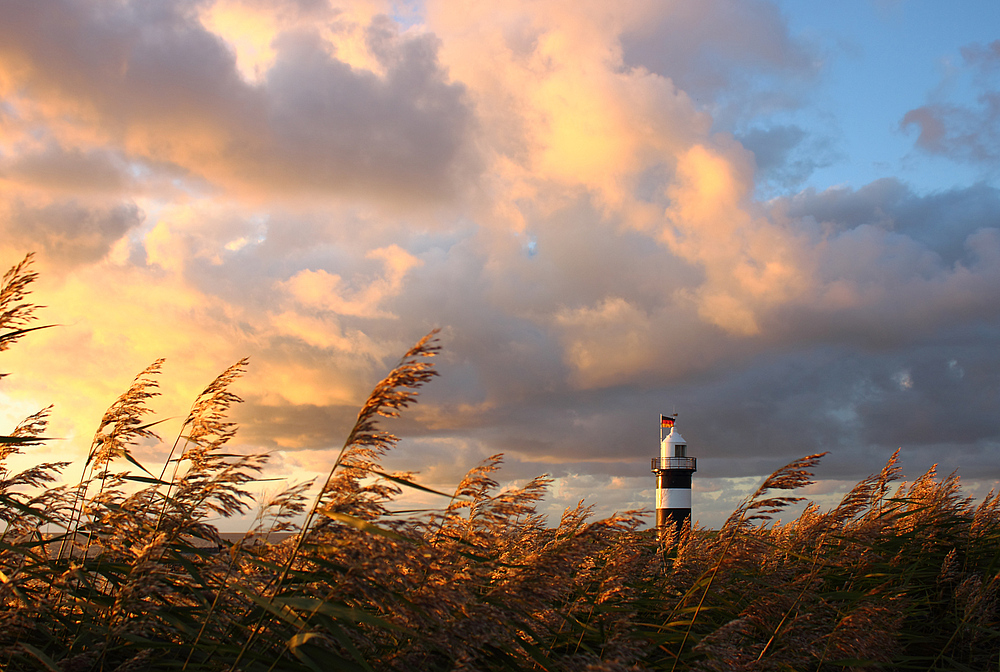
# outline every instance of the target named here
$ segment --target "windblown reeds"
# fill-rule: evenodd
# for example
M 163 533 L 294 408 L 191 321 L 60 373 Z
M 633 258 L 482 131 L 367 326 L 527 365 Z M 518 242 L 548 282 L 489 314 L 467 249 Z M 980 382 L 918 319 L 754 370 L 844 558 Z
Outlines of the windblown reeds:
M 900 476 L 894 455 L 882 472 L 863 480 L 828 513 L 810 505 L 791 523 L 772 523 L 769 518 L 797 498 L 787 492 L 809 483 L 820 455 L 800 459 L 775 472 L 737 509 L 719 532 L 701 529 L 661 535 L 645 527 L 643 512 L 628 512 L 597 521 L 582 501 L 551 528 L 536 509 L 551 480 L 542 475 L 518 488 L 500 488 L 496 476 L 502 457 L 494 456 L 468 474 L 436 511 L 404 517 L 390 514 L 389 505 L 406 487 L 429 491 L 411 475 L 386 472 L 380 459 L 397 441 L 377 424 L 380 417 L 397 415 L 435 374 L 430 362 L 438 347 L 433 331 L 408 352 L 365 402 L 354 427 L 310 501 L 306 482 L 269 496 L 243 541 L 225 543 L 210 520 L 243 512 L 252 504 L 249 489 L 267 456 L 225 452 L 236 430 L 226 413 L 240 399 L 230 389 L 249 364 L 241 359 L 210 383 L 196 400 L 158 470 L 140 464 L 131 451 L 137 441 L 157 441 L 148 404 L 155 398 L 161 361 L 141 372 L 100 421 L 79 485 L 51 487 L 66 463 L 43 464 L 16 474 L 6 468 L 8 456 L 43 442 L 49 408 L 30 416 L 0 441 L 0 668 L 10 670 L 261 670 L 720 670 L 982 670 L 996 668 L 1000 654 L 998 598 L 1000 563 L 1000 497 L 992 493 L 977 505 L 961 495 L 958 478 L 929 473 L 892 491 Z M 29 303 L 30 256 L 5 275 L 0 290 L 0 350 L 25 334 L 36 307 Z M 275 544 L 267 534 L 275 529 L 294 534 Z

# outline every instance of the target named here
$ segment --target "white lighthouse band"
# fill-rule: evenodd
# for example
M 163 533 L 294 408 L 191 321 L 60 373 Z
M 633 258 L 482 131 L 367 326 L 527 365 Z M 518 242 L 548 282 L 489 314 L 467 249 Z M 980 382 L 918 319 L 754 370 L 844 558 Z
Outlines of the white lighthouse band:
M 661 438 L 660 457 L 652 459 L 652 470 L 657 478 L 656 501 L 656 526 L 662 529 L 671 526 L 675 529 L 689 528 L 691 521 L 692 500 L 691 491 L 691 478 L 697 467 L 696 459 L 687 455 L 687 443 L 673 425 L 673 419 L 666 416 L 661 416 L 661 428 L 669 422 L 671 430 L 667 436 Z
M 656 509 L 683 509 L 690 513 L 692 498 L 690 489 L 673 489 L 657 488 L 656 497 Z

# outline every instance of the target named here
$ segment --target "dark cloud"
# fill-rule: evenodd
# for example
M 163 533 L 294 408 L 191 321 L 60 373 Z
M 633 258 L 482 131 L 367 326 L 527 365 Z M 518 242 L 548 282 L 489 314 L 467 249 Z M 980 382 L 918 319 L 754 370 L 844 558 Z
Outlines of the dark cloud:
M 941 329 L 978 320 L 994 320 L 1000 313 L 1000 265 L 1000 229 L 984 229 L 969 236 L 966 241 L 969 254 L 968 264 L 943 265 L 939 256 L 907 237 L 867 226 L 863 226 L 825 241 L 817 273 L 819 284 L 807 300 L 778 308 L 766 320 L 769 336 L 777 343 L 848 343 L 871 348 L 903 347 Z
M 993 348 L 981 341 L 971 345 L 948 339 L 942 342 L 896 354 L 895 361 L 884 362 L 872 380 L 874 402 L 862 407 L 859 420 L 864 429 L 861 439 L 867 443 L 886 447 L 904 444 L 910 447 L 951 446 L 949 452 L 976 445 L 1000 440 L 1000 417 L 996 412 L 1000 407 L 1000 360 Z M 995 339 L 998 335 L 996 325 L 979 330 Z M 959 329 L 961 336 L 969 337 L 969 331 Z M 1000 466 L 993 466 L 993 472 L 1000 475 Z
M 53 142 L 39 152 L 21 154 L 0 164 L 0 175 L 12 181 L 30 184 L 42 188 L 77 192 L 109 191 L 113 192 L 120 191 L 132 181 L 127 173 L 128 166 L 120 153 L 101 149 L 82 150 L 77 148 L 66 149 Z
M 78 265 L 93 263 L 102 259 L 115 243 L 143 221 L 144 215 L 134 203 L 122 203 L 111 205 L 91 205 L 72 199 L 54 201 L 44 206 L 30 206 L 18 200 L 8 203 L 5 215 L 0 221 L 0 231 L 8 244 L 27 250 L 37 251 L 45 262 L 51 262 L 54 269 L 64 269 Z
M 976 106 L 954 104 L 946 102 L 935 102 L 907 111 L 899 125 L 904 131 L 912 127 L 918 131 L 916 146 L 923 151 L 958 161 L 981 165 L 993 174 L 1000 163 L 1000 83 L 996 76 L 1000 71 L 1000 40 L 986 45 L 969 45 L 961 50 L 964 63 L 972 73 L 972 79 L 979 92 Z
M 246 90 L 236 74 L 234 58 L 220 39 L 202 29 L 195 14 L 196 3 L 106 2 L 87 3 L 75 0 L 60 0 L 43 6 L 22 0 L 13 0 L 5 5 L 0 56 L 18 72 L 22 91 L 42 99 L 65 95 L 89 106 L 122 133 L 134 122 L 173 121 L 178 125 L 199 120 L 207 109 L 223 115 L 244 99 Z
M 930 454 L 948 470 L 961 467 L 970 478 L 1000 478 L 993 451 L 1000 443 L 1000 357 L 994 345 L 1000 324 L 988 328 L 955 330 L 930 341 L 891 351 L 868 351 L 855 348 L 809 348 L 794 352 L 769 352 L 710 377 L 647 389 L 619 388 L 584 393 L 558 390 L 509 403 L 478 419 L 489 428 L 462 427 L 459 434 L 484 446 L 481 452 L 505 451 L 516 464 L 510 478 L 523 478 L 543 471 L 557 476 L 578 473 L 641 477 L 648 473 L 649 459 L 657 454 L 657 414 L 676 410 L 680 412 L 679 428 L 702 463 L 701 478 L 752 476 L 767 473 L 798 456 L 829 450 L 823 478 L 859 478 L 878 469 L 897 446 L 912 457 L 906 464 L 910 471 L 931 466 L 920 461 Z
M 916 141 L 917 147 L 929 153 L 940 155 L 956 160 L 995 166 L 1000 159 L 1000 92 L 988 92 L 980 96 L 978 108 L 941 104 L 930 104 L 911 110 L 904 115 L 900 126 L 905 130 L 913 125 L 920 131 Z
M 976 68 L 984 75 L 992 74 L 1000 69 L 1000 40 L 996 40 L 986 45 L 977 44 L 967 45 L 960 50 L 962 56 L 965 62 Z
M 866 225 L 881 228 L 907 236 L 939 256 L 946 267 L 958 261 L 970 262 L 967 237 L 982 228 L 1000 228 L 1000 189 L 984 184 L 920 195 L 895 178 L 883 178 L 858 189 L 835 188 L 819 191 L 811 188 L 780 201 L 790 217 L 817 222 L 830 232 L 844 232 Z
M 747 118 L 766 108 L 770 110 L 800 106 L 801 101 L 795 92 L 795 81 L 809 81 L 817 70 L 819 60 L 810 47 L 792 37 L 784 20 L 775 4 L 761 0 L 739 3 L 719 1 L 703 2 L 685 0 L 674 3 L 655 21 L 621 37 L 625 65 L 633 67 L 640 66 L 670 79 L 702 106 L 718 105 L 726 110 L 716 109 L 717 117 Z
M 262 180 L 277 179 L 288 189 L 325 189 L 332 184 L 360 188 L 371 182 L 392 184 L 397 193 L 413 197 L 438 196 L 445 186 L 458 180 L 454 173 L 471 119 L 464 103 L 462 86 L 448 84 L 436 61 L 437 41 L 431 36 L 400 39 L 392 22 L 384 17 L 377 18 L 369 30 L 369 44 L 387 71 L 385 78 L 356 70 L 326 55 L 315 35 L 286 35 L 276 43 L 280 56 L 266 78 L 267 112 L 273 143 L 248 166 Z
M 793 125 L 781 125 L 768 128 L 753 128 L 736 136 L 742 145 L 754 154 L 757 170 L 757 183 L 772 184 L 786 190 L 796 187 L 806 180 L 815 170 L 830 165 L 835 157 L 828 141 L 811 137 L 801 127 Z
M 241 0 L 241 5 L 259 10 L 283 13 L 291 13 L 297 17 L 306 18 L 327 19 L 333 11 L 329 0 Z
M 292 447 L 301 450 L 318 450 L 336 448 L 342 446 L 356 420 L 359 409 L 352 406 L 339 405 L 323 406 L 304 404 L 271 404 L 261 400 L 255 395 L 245 395 L 245 402 L 235 407 L 232 416 L 239 426 L 239 442 L 271 450 Z
M 62 115 L 101 124 L 129 155 L 176 162 L 222 185 L 309 192 L 376 192 L 387 198 L 433 199 L 450 192 L 475 171 L 475 162 L 465 144 L 471 121 L 461 85 L 450 83 L 436 61 L 437 41 L 430 35 L 401 36 L 389 18 L 377 17 L 368 30 L 369 45 L 385 70 L 384 76 L 356 69 L 329 55 L 330 49 L 314 34 L 298 32 L 282 35 L 275 44 L 279 58 L 260 85 L 250 84 L 239 77 L 234 55 L 221 39 L 203 28 L 195 13 L 197 3 L 106 2 L 90 3 L 68 0 L 44 4 L 15 0 L 6 4 L 0 31 L 0 62 L 16 74 L 20 94 L 70 107 Z

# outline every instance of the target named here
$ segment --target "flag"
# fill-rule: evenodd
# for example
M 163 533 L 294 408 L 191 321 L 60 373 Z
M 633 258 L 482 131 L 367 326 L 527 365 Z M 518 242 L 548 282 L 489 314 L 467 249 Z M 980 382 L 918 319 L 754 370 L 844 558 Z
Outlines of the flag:
M 675 421 L 675 417 L 665 416 L 661 414 L 661 428 L 673 428 Z

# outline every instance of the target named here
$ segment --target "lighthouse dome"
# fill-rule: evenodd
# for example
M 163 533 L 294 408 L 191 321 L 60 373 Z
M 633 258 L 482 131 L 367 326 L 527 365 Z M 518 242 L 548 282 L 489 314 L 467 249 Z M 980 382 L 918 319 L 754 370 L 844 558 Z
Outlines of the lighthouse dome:
M 686 457 L 686 453 L 687 443 L 676 428 L 672 428 L 670 433 L 663 439 L 661 446 L 661 457 Z

